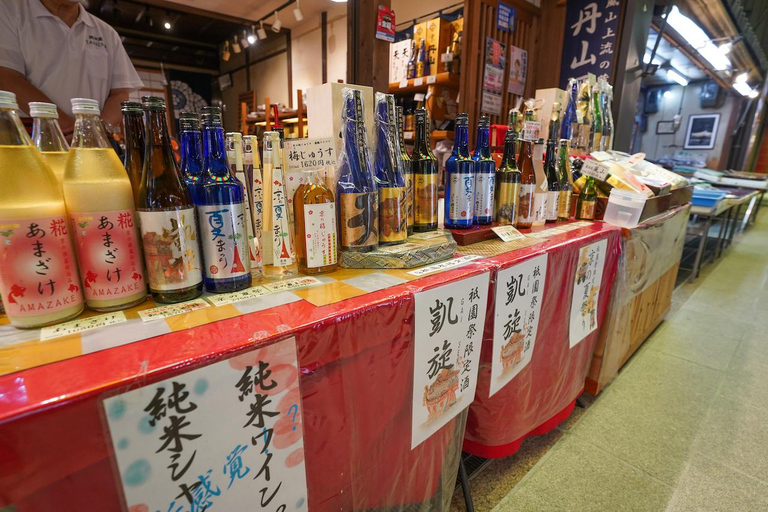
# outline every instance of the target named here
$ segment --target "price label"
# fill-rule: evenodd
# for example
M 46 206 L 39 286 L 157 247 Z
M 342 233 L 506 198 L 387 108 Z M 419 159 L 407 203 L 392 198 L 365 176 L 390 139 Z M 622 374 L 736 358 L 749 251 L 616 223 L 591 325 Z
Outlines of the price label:
M 442 271 L 466 265 L 475 260 L 482 258 L 480 255 L 466 255 L 443 262 L 420 268 L 407 273 L 418 277 L 435 272 Z
M 523 123 L 522 138 L 523 140 L 532 141 L 538 140 L 540 137 L 541 127 L 541 123 L 537 121 L 526 121 Z
M 125 322 L 128 320 L 125 315 L 121 310 L 116 312 L 78 319 L 47 327 L 42 328 L 40 332 L 40 341 L 42 341 L 79 333 L 98 328 Z
M 443 53 L 445 54 L 441 54 L 441 62 L 444 63 L 452 62 L 454 58 L 454 57 L 452 53 Z
M 335 145 L 331 137 L 326 138 L 308 139 L 286 139 L 284 142 L 287 165 L 287 173 L 321 169 L 327 167 L 335 167 L 337 162 L 336 157 Z
M 600 181 L 605 181 L 609 173 L 609 167 L 607 164 L 593 160 L 585 160 L 581 170 L 581 174 L 592 177 Z
M 219 306 L 250 299 L 271 294 L 271 292 L 262 286 L 257 286 L 244 290 L 230 293 L 213 295 L 205 298 L 213 305 Z
M 407 79 L 405 80 L 400 81 L 399 86 L 399 88 L 406 88 L 408 85 L 408 81 Z
M 645 159 L 646 155 L 645 153 L 641 152 L 639 153 L 633 154 L 627 161 L 626 165 L 629 167 L 632 167 L 641 161 Z
M 425 97 L 425 93 L 418 93 L 414 94 L 414 101 L 418 102 L 424 100 L 426 96 Z
M 274 293 L 292 290 L 320 284 L 323 282 L 313 277 L 301 277 L 297 278 L 273 283 L 268 283 L 263 285 L 266 290 Z
M 512 226 L 499 226 L 491 228 L 494 233 L 497 234 L 502 241 L 507 242 L 513 241 L 519 239 L 525 238 L 525 235 L 521 233 Z
M 419 86 L 423 85 L 424 81 L 424 77 L 414 78 L 414 86 Z
M 209 304 L 201 298 L 193 300 L 149 309 L 140 311 L 138 313 L 142 320 L 146 322 L 177 315 L 190 312 L 209 307 Z
M 435 75 L 431 75 L 426 78 L 426 83 L 429 84 L 435 84 L 436 82 L 436 77 Z
M 412 131 L 405 131 L 404 134 L 404 139 L 407 140 L 413 140 L 414 138 L 414 132 Z

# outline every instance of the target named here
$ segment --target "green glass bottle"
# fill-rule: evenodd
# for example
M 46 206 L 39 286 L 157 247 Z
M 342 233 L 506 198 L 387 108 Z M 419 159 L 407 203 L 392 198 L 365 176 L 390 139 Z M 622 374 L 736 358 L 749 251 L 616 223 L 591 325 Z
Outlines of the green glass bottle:
M 502 225 L 515 225 L 516 222 L 521 178 L 521 173 L 517 166 L 516 158 L 517 148 L 517 134 L 512 129 L 508 129 L 505 139 L 504 148 L 501 164 L 496 173 L 495 204 L 494 221 Z
M 587 176 L 585 186 L 579 195 L 577 203 L 576 218 L 580 220 L 594 220 L 597 200 L 597 192 L 594 178 Z
M 429 147 L 427 112 L 424 108 L 416 109 L 415 118 L 415 144 L 411 157 L 414 179 L 414 232 L 429 232 L 437 229 L 438 221 L 437 205 L 438 201 L 438 167 L 437 160 Z

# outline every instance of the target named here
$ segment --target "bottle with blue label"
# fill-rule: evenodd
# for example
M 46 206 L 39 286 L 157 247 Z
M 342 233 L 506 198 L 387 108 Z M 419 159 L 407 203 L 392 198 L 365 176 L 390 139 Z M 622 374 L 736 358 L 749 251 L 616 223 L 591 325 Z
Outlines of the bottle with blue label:
M 220 293 L 239 291 L 249 287 L 251 283 L 250 264 L 246 213 L 244 201 L 246 197 L 243 184 L 232 175 L 227 158 L 220 109 L 216 107 L 205 107 L 202 114 L 204 165 L 204 179 L 200 201 L 196 203 L 196 207 L 204 258 L 206 291 Z
M 201 134 L 199 119 L 197 114 L 193 112 L 182 112 L 180 116 L 179 123 L 181 150 L 181 170 L 183 179 L 192 198 L 195 203 L 199 203 L 202 198 L 203 164 Z
M 474 223 L 478 225 L 487 225 L 492 223 L 494 208 L 494 198 L 496 165 L 490 153 L 489 140 L 490 120 L 488 116 L 482 116 L 479 121 L 476 142 L 476 148 L 472 157 L 475 162 Z
M 475 161 L 471 157 L 468 142 L 468 113 L 459 113 L 456 118 L 455 139 L 453 150 L 446 163 L 445 208 L 445 227 L 455 229 L 468 229 L 472 227 L 474 214 Z

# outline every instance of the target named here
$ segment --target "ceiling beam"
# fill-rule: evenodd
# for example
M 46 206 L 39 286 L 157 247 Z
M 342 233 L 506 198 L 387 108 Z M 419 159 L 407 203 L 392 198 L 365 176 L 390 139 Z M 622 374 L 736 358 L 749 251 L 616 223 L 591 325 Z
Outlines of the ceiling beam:
M 149 32 L 145 32 L 140 30 L 125 28 L 117 26 L 114 27 L 118 34 L 144 39 L 170 42 L 214 50 L 218 50 L 218 46 L 215 44 L 201 42 L 177 37 Z
M 172 2 L 165 0 L 145 0 L 138 2 L 128 0 L 132 3 L 142 5 L 142 4 L 164 9 L 165 10 L 192 14 L 205 17 L 212 18 L 231 23 L 250 26 L 254 20 L 229 15 L 218 12 L 201 9 L 178 3 Z

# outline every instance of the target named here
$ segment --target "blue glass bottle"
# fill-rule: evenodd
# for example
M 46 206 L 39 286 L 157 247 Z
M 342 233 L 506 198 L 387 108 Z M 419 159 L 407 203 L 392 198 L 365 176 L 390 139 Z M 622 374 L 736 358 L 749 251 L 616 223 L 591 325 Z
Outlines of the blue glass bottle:
M 459 113 L 456 118 L 455 139 L 453 150 L 446 163 L 445 200 L 445 226 L 454 229 L 470 229 L 473 223 L 474 212 L 475 163 L 470 154 L 468 142 L 468 113 Z
M 227 159 L 220 111 L 219 107 L 205 107 L 202 114 L 203 134 L 204 168 L 201 200 L 196 203 L 196 207 L 205 266 L 205 285 L 207 291 L 217 293 L 238 291 L 249 287 L 251 283 L 250 263 L 244 203 L 245 195 L 243 184 L 232 175 Z
M 395 110 L 394 95 L 376 92 L 376 103 L 375 119 L 376 131 L 376 142 L 374 164 L 375 179 L 378 191 L 379 238 L 379 245 L 394 245 L 404 243 L 407 237 L 407 217 L 406 186 L 403 170 Z
M 201 135 L 199 119 L 196 113 L 190 112 L 182 112 L 180 116 L 179 125 L 181 149 L 181 170 L 183 179 L 195 204 L 199 203 L 202 199 L 203 162 L 202 153 Z
M 576 107 L 578 96 L 578 81 L 573 78 L 569 80 L 567 93 L 569 95 L 565 112 L 563 116 L 560 135 L 560 139 L 566 139 L 571 142 L 574 132 L 574 125 L 578 125 L 578 121 Z
M 474 223 L 480 225 L 487 225 L 492 223 L 494 207 L 496 165 L 490 153 L 489 141 L 490 119 L 486 116 L 482 116 L 479 121 L 476 142 L 476 147 L 472 158 L 475 162 Z

